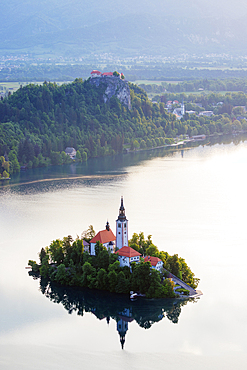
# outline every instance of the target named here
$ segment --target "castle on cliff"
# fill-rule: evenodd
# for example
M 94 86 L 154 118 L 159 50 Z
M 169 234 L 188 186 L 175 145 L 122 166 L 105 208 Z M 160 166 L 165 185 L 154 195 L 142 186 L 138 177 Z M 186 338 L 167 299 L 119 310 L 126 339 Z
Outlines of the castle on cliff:
M 114 96 L 123 104 L 128 107 L 129 110 L 131 110 L 131 104 L 130 89 L 128 81 L 125 80 L 123 73 L 118 73 L 117 71 L 111 72 L 106 72 L 102 73 L 97 70 L 93 70 L 89 79 L 89 83 L 95 87 L 104 86 L 105 90 L 102 96 L 105 104 Z
M 100 77 L 117 77 L 123 79 L 124 79 L 124 77 L 123 73 L 113 72 L 107 72 L 101 73 L 101 72 L 97 70 L 93 70 L 91 73 L 91 78 Z

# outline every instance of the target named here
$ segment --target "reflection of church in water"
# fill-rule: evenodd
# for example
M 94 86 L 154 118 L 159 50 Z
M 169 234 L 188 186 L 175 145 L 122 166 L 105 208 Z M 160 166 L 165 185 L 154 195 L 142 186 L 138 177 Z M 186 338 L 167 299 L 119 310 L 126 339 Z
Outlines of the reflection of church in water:
M 144 301 L 139 301 L 133 302 L 129 305 L 124 306 L 122 305 L 121 309 L 117 308 L 117 305 L 115 305 L 115 313 L 110 315 L 104 315 L 96 306 L 94 309 L 90 308 L 89 312 L 93 313 L 96 317 L 100 320 L 106 319 L 107 324 L 109 324 L 111 318 L 117 322 L 116 328 L 119 335 L 122 349 L 124 349 L 124 346 L 126 338 L 126 334 L 129 328 L 129 323 L 136 321 L 138 325 L 144 329 L 149 329 L 155 323 L 157 323 L 166 317 L 170 321 L 175 324 L 178 323 L 179 316 L 181 312 L 181 308 L 189 302 L 189 300 L 175 300 L 169 299 L 167 300 L 163 300 L 159 302 L 152 301 L 150 302 Z
M 126 334 L 128 330 L 128 323 L 130 323 L 135 320 L 134 319 L 132 316 L 132 312 L 131 308 L 124 308 L 122 312 L 117 315 L 118 316 L 113 318 L 117 321 L 117 330 L 119 334 L 120 338 L 120 341 L 122 349 L 124 349 L 125 337 Z M 105 317 L 104 316 L 100 317 L 99 317 L 96 311 L 92 309 L 91 311 L 99 320 L 106 319 L 108 325 L 110 322 L 110 318 L 109 316 Z
M 99 321 L 105 319 L 109 325 L 110 319 L 116 320 L 116 327 L 121 345 L 122 349 L 124 348 L 127 332 L 129 329 L 129 324 L 134 321 L 143 329 L 149 329 L 154 323 L 158 323 L 166 317 L 171 322 L 175 324 L 178 322 L 182 306 L 187 304 L 189 300 L 166 299 L 156 300 L 149 300 L 142 298 L 139 300 L 131 301 L 125 296 L 118 295 L 103 291 L 96 291 L 89 289 L 71 287 L 67 287 L 60 286 L 53 282 L 44 279 L 40 279 L 40 292 L 53 302 L 60 304 L 67 310 L 70 315 L 73 311 L 78 315 L 83 316 L 85 312 L 94 314 Z M 34 276 L 35 280 L 38 277 Z M 33 272 L 28 273 L 32 275 Z
M 132 317 L 131 311 L 128 307 L 128 309 L 124 309 L 124 311 L 119 315 L 119 319 L 117 322 L 117 330 L 120 336 L 120 342 L 123 350 L 124 347 L 126 333 L 128 329 L 128 323 L 132 322 L 134 320 Z

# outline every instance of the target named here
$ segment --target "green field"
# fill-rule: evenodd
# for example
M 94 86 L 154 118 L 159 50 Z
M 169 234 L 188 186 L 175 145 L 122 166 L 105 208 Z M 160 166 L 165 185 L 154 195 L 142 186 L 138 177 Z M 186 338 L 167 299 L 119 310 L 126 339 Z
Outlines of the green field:
M 32 81 L 28 82 L 0 82 L 0 93 L 8 91 L 13 92 L 20 88 L 21 84 L 23 86 L 33 83 L 34 84 L 42 85 L 44 81 Z M 166 81 L 146 80 L 137 80 L 132 83 L 134 83 L 138 85 L 143 84 L 152 84 L 161 85 L 162 82 L 168 82 L 166 83 L 176 84 L 181 82 L 183 81 Z M 232 93 L 232 91 L 212 91 L 204 90 L 202 91 L 189 92 L 185 92 L 183 93 L 187 95 L 191 94 L 195 95 L 215 93 L 224 95 L 228 93 Z M 148 93 L 148 97 L 151 99 L 155 96 L 159 96 L 164 94 L 164 92 L 160 93 Z M 65 83 L 69 83 L 72 81 L 57 81 L 56 83 L 57 85 L 61 85 Z M 182 94 L 180 93 L 173 93 L 176 94 Z
M 237 67 L 221 66 L 212 66 L 214 67 L 208 66 L 198 66 L 190 68 L 184 67 L 183 69 L 193 70 L 197 69 L 198 70 L 220 70 L 225 71 L 227 70 L 232 71 L 232 70 L 236 71 L 247 70 L 247 67 Z
M 143 84 L 151 85 L 150 84 L 162 85 L 162 81 L 164 84 L 164 82 L 174 84 L 182 83 L 184 81 L 167 81 L 151 80 L 136 80 L 132 82 L 138 85 Z
M 184 94 L 188 96 L 189 95 L 199 95 L 203 94 L 207 95 L 213 93 L 221 94 L 223 96 L 227 94 L 228 93 L 232 94 L 232 91 L 211 91 L 206 90 L 202 91 L 191 92 L 175 93 L 170 93 L 179 96 L 180 94 Z M 168 92 L 163 92 L 161 93 L 147 93 L 147 94 L 150 100 L 151 99 L 156 96 L 161 96 Z
M 0 91 L 3 90 L 15 91 L 20 87 L 20 83 L 18 82 L 0 82 Z
M 31 81 L 29 82 L 0 82 L 0 92 L 3 91 L 9 91 L 13 92 L 19 89 L 21 85 L 24 86 L 29 84 L 33 84 L 42 85 L 44 81 Z M 58 85 L 63 85 L 61 84 L 72 82 L 70 81 L 56 81 L 57 86 Z

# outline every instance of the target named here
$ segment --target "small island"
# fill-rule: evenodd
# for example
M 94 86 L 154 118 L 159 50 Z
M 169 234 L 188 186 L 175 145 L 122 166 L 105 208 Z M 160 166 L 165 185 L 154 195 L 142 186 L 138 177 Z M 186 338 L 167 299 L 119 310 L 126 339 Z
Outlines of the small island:
M 92 225 L 75 240 L 70 236 L 52 241 L 49 247 L 42 248 L 39 254 L 40 264 L 30 259 L 28 265 L 32 267 L 32 272 L 42 277 L 58 283 L 62 285 L 82 287 L 109 291 L 114 293 L 129 294 L 132 290 L 148 298 L 195 297 L 203 293 L 196 290 L 199 281 L 183 259 L 176 254 L 171 257 L 167 252 L 161 251 L 153 244 L 150 234 L 145 241 L 143 233 L 134 233 L 132 238 L 128 241 L 128 221 L 125 214 L 125 210 L 122 197 L 118 217 L 116 221 L 116 237 L 112 231 L 108 221 L 104 230 L 99 231 L 96 235 Z

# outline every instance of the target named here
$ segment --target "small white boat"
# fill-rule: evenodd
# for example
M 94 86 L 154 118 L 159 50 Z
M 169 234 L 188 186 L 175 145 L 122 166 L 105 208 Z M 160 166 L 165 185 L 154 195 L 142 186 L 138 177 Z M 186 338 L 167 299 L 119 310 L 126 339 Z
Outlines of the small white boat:
M 137 293 L 134 293 L 130 294 L 130 299 L 132 300 L 137 298 L 138 296 L 138 294 Z

